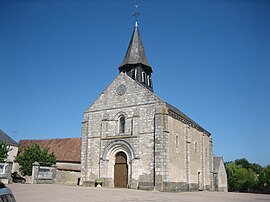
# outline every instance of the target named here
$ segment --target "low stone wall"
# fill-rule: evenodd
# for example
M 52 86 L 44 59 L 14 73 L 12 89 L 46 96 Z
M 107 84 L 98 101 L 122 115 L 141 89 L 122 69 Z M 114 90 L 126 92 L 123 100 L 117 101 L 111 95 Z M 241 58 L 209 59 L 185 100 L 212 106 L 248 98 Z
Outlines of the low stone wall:
M 28 184 L 31 184 L 32 182 L 32 176 L 23 176 L 26 180 L 27 185 Z M 20 173 L 19 172 L 19 174 L 20 174 Z
M 57 170 L 68 171 L 73 171 L 80 172 L 81 167 L 80 163 L 76 163 L 64 162 L 57 162 L 56 164 Z
M 149 181 L 151 182 L 139 182 L 138 185 L 138 189 L 141 190 L 151 191 L 154 190 L 153 182 Z
M 217 191 L 222 192 L 228 192 L 228 188 L 226 187 L 219 187 L 219 190 Z
M 32 184 L 50 184 L 54 183 L 56 176 L 56 167 L 54 166 L 51 167 L 41 166 L 40 165 L 38 162 L 34 162 L 32 166 Z
M 188 187 L 187 183 L 183 182 L 164 182 L 163 185 L 163 190 L 161 191 L 176 192 L 189 191 L 189 187 Z
M 0 163 L 0 182 L 2 182 L 6 184 L 8 184 L 12 182 L 11 174 L 12 166 L 13 162 L 9 161 L 8 161 L 4 163 Z
M 95 182 L 93 181 L 83 181 L 82 186 L 89 187 L 95 187 Z
M 74 185 L 78 185 L 80 180 L 80 176 L 81 176 L 80 172 L 64 171 L 57 171 L 56 173 L 56 177 L 54 183 L 57 184 Z

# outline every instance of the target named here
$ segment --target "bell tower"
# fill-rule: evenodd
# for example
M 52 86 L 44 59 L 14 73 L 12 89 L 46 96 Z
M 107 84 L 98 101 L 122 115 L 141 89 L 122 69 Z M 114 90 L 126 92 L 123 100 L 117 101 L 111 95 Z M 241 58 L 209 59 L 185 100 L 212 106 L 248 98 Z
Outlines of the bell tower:
M 153 92 L 153 86 L 151 74 L 153 72 L 152 69 L 147 60 L 142 41 L 140 35 L 137 21 L 136 21 L 132 36 L 127 50 L 126 54 L 122 63 L 118 68 L 120 72 L 124 72 L 133 79 L 140 83 L 147 88 Z

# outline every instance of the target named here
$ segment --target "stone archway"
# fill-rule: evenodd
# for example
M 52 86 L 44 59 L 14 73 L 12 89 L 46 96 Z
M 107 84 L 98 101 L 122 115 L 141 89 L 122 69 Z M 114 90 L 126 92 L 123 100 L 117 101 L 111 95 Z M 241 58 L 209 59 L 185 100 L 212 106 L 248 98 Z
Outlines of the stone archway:
M 128 172 L 127 157 L 125 153 L 123 152 L 118 152 L 115 156 L 114 174 L 114 187 L 117 188 L 127 188 L 128 182 Z
M 123 174 L 118 171 L 114 169 L 121 169 L 121 162 L 123 163 L 122 167 L 125 167 L 125 173 L 127 180 L 123 180 L 126 182 L 126 185 L 120 186 L 123 187 L 128 188 L 130 185 L 132 177 L 132 161 L 133 161 L 135 157 L 134 152 L 130 144 L 123 140 L 117 140 L 112 142 L 105 148 L 103 154 L 102 152 L 101 166 L 100 170 L 101 174 L 100 176 L 108 179 L 111 179 L 108 186 L 111 187 L 121 187 L 117 185 L 117 183 L 114 178 L 117 177 L 118 173 L 121 175 Z M 115 166 L 115 164 L 120 164 L 120 165 Z

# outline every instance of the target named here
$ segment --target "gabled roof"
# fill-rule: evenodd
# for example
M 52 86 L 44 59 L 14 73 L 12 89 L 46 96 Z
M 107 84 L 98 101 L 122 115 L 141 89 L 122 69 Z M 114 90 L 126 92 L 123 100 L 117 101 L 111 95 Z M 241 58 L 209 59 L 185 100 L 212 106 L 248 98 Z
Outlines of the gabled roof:
M 18 147 L 19 146 L 18 143 L 14 140 L 1 130 L 0 131 L 0 141 L 4 142 L 8 145 L 13 146 L 17 146 Z
M 137 21 L 136 21 L 133 33 L 124 59 L 122 63 L 119 68 L 120 72 L 122 70 L 120 69 L 126 65 L 142 64 L 150 70 L 151 73 L 152 71 L 152 69 L 147 60 L 143 45 L 140 35 L 138 27 Z
M 31 145 L 35 144 L 39 145 L 42 149 L 47 147 L 49 148 L 49 152 L 53 152 L 55 154 L 57 163 L 58 162 L 80 162 L 81 160 L 81 138 L 63 138 L 59 139 L 50 139 L 40 140 L 36 139 L 32 140 L 20 140 L 19 143 L 19 152 L 23 152 L 24 148 Z
M 214 172 L 218 172 L 220 165 L 223 160 L 223 158 L 222 157 L 218 157 L 214 156 L 213 158 L 213 162 Z

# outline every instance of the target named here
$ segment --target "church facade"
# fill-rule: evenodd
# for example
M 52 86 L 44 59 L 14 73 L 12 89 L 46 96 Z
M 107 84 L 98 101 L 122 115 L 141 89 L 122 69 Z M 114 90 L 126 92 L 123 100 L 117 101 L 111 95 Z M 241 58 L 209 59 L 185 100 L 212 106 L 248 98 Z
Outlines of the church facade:
M 147 190 L 174 191 L 214 190 L 221 190 L 215 187 L 213 173 L 214 169 L 211 134 L 206 130 L 182 112 L 155 95 L 153 91 L 152 72 L 152 68 L 148 63 L 140 35 L 137 23 L 136 22 L 129 46 L 124 59 L 119 68 L 119 74 L 113 81 L 89 107 L 85 112 L 82 123 L 81 171 L 81 184 L 87 186 L 95 186 L 97 181 L 101 179 L 103 187 L 129 188 Z

